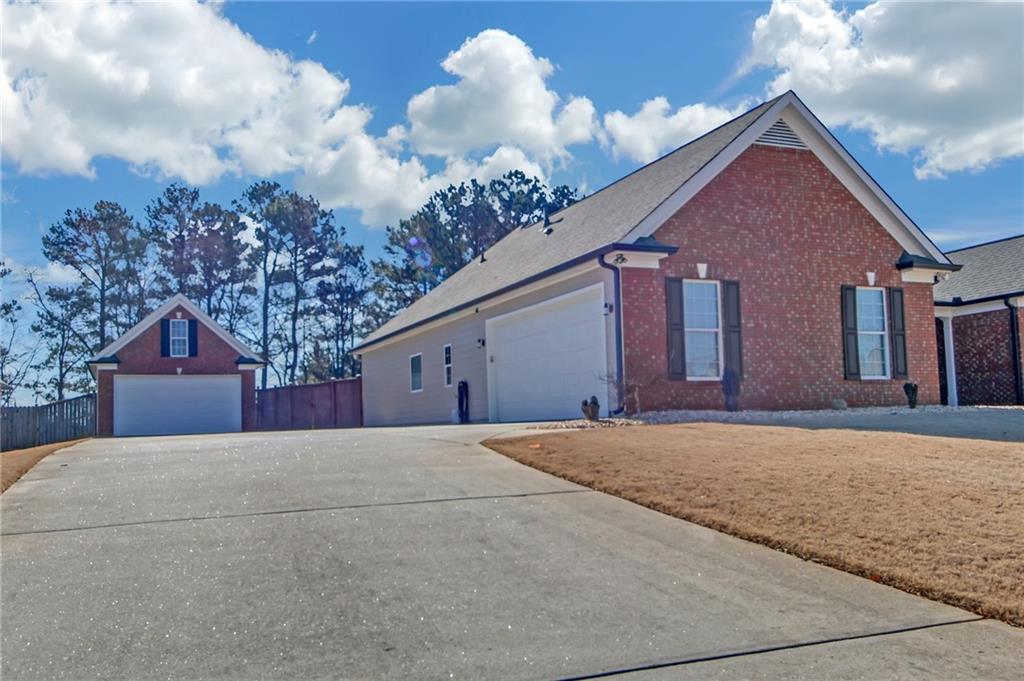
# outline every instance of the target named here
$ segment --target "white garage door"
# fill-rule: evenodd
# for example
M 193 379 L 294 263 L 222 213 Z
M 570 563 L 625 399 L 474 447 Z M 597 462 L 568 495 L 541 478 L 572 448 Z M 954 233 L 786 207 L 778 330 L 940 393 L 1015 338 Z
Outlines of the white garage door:
M 114 377 L 114 435 L 119 436 L 236 432 L 241 430 L 241 377 L 237 375 L 179 376 L 122 375 Z
M 603 286 L 599 284 L 486 321 L 486 346 L 488 354 L 488 390 L 491 421 L 520 421 L 574 418 L 581 417 L 580 405 L 583 399 L 596 395 L 601 403 L 602 412 L 606 413 L 608 388 L 604 378 L 607 374 L 606 334 Z

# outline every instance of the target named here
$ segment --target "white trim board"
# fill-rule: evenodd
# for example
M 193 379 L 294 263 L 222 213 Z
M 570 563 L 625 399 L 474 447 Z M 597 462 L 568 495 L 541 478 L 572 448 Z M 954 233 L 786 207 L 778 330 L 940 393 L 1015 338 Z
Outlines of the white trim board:
M 92 363 L 98 358 L 107 357 L 113 355 L 120 349 L 136 338 L 171 311 L 178 306 L 183 307 L 191 314 L 242 356 L 259 359 L 259 356 L 240 342 L 180 292 L 171 297 L 123 335 L 109 344 L 93 357 Z
M 934 313 L 937 318 L 951 318 L 984 313 L 1007 310 L 1009 309 L 1005 304 L 1002 298 L 997 300 L 954 306 L 935 306 Z M 1024 307 L 1024 297 L 1011 298 L 1011 304 L 1015 307 Z
M 791 90 L 783 95 L 717 155 L 656 208 L 621 240 L 628 243 L 650 236 L 769 129 L 781 118 L 800 137 L 823 163 L 905 250 L 912 254 L 928 256 L 941 263 L 950 263 L 946 257 L 863 169 L 824 126 L 813 115 Z

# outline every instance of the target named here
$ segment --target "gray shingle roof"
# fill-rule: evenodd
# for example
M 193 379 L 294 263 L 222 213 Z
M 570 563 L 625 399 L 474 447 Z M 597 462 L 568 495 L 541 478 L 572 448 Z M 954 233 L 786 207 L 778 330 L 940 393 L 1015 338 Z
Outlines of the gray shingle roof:
M 934 287 L 934 296 L 936 301 L 948 302 L 959 296 L 964 302 L 1024 291 L 1024 235 L 948 252 L 947 257 L 954 263 L 962 265 L 962 269 Z
M 477 259 L 465 266 L 424 297 L 396 315 L 366 338 L 361 347 L 485 298 L 622 239 L 653 210 L 664 201 L 751 125 L 777 100 L 772 99 L 551 216 L 553 232 L 545 236 L 536 225 L 514 231 L 487 250 L 483 264 Z

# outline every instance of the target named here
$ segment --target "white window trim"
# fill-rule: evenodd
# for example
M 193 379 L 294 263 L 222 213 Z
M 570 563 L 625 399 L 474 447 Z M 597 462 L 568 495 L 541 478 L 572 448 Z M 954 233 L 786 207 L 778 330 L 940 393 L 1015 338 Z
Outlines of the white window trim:
M 860 377 L 861 380 L 889 380 L 891 376 L 890 339 L 889 340 L 890 328 L 887 294 L 885 287 L 857 286 L 856 290 L 865 290 L 880 291 L 882 296 L 883 318 L 883 332 L 871 331 L 861 331 L 859 327 L 859 308 L 857 312 L 858 354 L 859 356 L 860 338 L 861 334 L 868 335 L 881 335 L 883 340 L 883 351 L 886 371 L 884 375 L 868 375 L 861 372 Z M 858 363 L 861 359 L 858 355 Z
M 189 346 L 188 319 L 171 319 L 169 326 L 169 357 L 179 358 L 189 357 Z M 174 353 L 174 340 L 184 340 L 184 353 Z M 184 327 L 184 337 L 176 337 L 174 330 L 176 326 Z
M 686 327 L 685 312 L 685 287 L 686 283 L 705 284 L 714 284 L 716 289 L 717 315 L 718 326 L 717 330 L 718 344 L 718 375 L 696 377 L 688 375 L 690 371 L 686 371 L 686 380 L 698 382 L 721 381 L 724 370 L 724 351 L 721 286 L 720 281 L 705 279 L 687 279 L 683 278 L 683 289 L 680 293 L 683 304 L 683 316 L 684 354 L 683 361 L 685 370 L 686 365 L 685 346 L 685 334 L 689 331 L 695 331 L 712 332 L 712 329 L 692 328 Z
M 445 344 L 442 348 L 442 361 L 443 383 L 444 387 L 449 388 L 453 387 L 454 381 L 453 359 L 452 344 Z M 449 369 L 451 369 L 451 376 L 449 376 Z
M 416 353 L 409 356 L 408 371 L 409 369 L 409 381 L 410 393 L 419 393 L 423 391 L 423 380 L 424 376 L 423 367 L 422 353 Z M 413 375 L 411 362 L 414 357 L 420 357 L 420 388 L 416 389 L 412 387 L 413 383 L 412 382 Z

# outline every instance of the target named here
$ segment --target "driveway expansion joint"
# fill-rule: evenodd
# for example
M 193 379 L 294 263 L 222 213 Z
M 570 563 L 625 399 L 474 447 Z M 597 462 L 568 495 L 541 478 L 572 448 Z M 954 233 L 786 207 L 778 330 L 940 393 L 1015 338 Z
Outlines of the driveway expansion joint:
M 573 676 L 561 677 L 557 681 L 584 681 L 689 665 L 758 655 L 789 650 L 897 635 L 931 629 L 973 623 L 990 619 L 982 616 L 973 617 L 857 634 L 783 644 L 717 654 L 675 659 Z
M 548 491 L 438 498 L 417 500 L 411 500 L 290 509 L 242 513 L 145 520 L 87 526 L 18 531 L 0 533 L 0 537 L 8 537 L 30 535 L 62 533 L 139 526 L 255 517 L 352 510 L 471 501 L 499 500 L 585 493 L 595 493 L 594 489 L 582 489 L 556 490 Z

